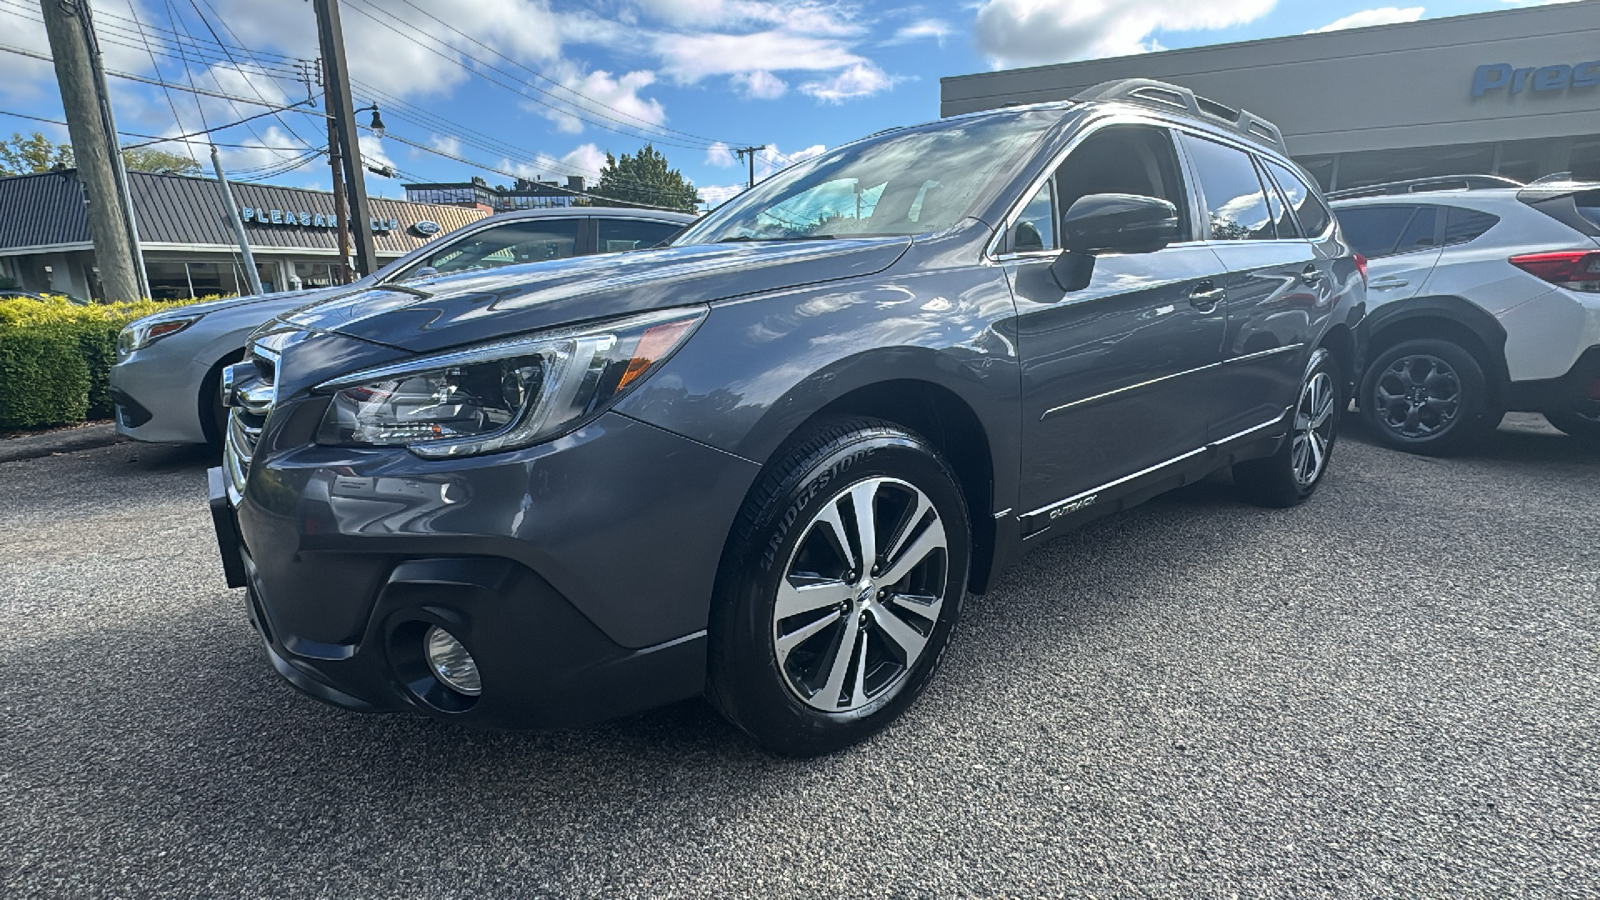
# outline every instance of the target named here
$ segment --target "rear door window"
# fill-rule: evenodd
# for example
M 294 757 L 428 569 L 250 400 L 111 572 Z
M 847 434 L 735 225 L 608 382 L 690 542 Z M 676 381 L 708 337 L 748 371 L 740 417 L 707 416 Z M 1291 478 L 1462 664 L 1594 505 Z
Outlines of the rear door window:
M 1380 258 L 1393 254 L 1414 213 L 1414 206 L 1361 206 L 1342 209 L 1337 214 L 1347 239 L 1356 251 L 1370 259 Z
M 1271 213 L 1279 239 L 1289 239 L 1302 237 L 1299 227 L 1282 194 L 1269 176 L 1265 175 L 1264 162 L 1258 160 L 1258 176 L 1261 176 L 1266 193 Z
M 616 219 L 598 218 L 598 253 L 622 252 L 653 247 L 682 230 L 684 226 L 675 223 L 643 220 Z
M 1439 244 L 1437 235 L 1439 212 L 1438 208 L 1430 206 L 1419 206 L 1415 210 L 1400 237 L 1394 253 L 1399 254 L 1434 248 Z
M 1209 241 L 1271 240 L 1277 237 L 1272 216 L 1264 190 L 1251 157 L 1243 151 L 1204 139 L 1185 134 L 1183 140 L 1193 162 L 1198 183 L 1207 212 Z
M 1467 243 L 1478 238 L 1499 222 L 1499 217 L 1485 212 L 1457 207 L 1450 207 L 1447 213 L 1443 245 L 1449 246 Z
M 1332 222 L 1332 215 L 1319 197 L 1300 174 L 1268 158 L 1265 162 L 1268 170 L 1284 193 L 1295 212 L 1303 233 L 1314 238 L 1322 236 Z

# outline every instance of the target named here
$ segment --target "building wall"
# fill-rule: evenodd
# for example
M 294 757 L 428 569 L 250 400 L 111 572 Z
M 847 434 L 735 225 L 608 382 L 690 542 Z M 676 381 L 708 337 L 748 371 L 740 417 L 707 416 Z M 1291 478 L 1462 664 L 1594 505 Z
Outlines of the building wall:
M 1516 69 L 1600 62 L 1600 0 L 1539 7 L 1059 65 L 943 78 L 941 112 L 946 116 L 1015 104 L 1067 99 L 1088 86 L 1114 79 L 1145 76 L 1175 83 L 1230 106 L 1242 107 L 1273 121 L 1284 132 L 1290 153 L 1298 157 L 1469 144 L 1566 139 L 1600 134 L 1600 86 L 1512 92 L 1507 88 L 1489 90 L 1474 98 L 1474 75 L 1479 66 L 1505 63 Z M 1568 157 L 1552 151 L 1550 165 L 1563 165 Z

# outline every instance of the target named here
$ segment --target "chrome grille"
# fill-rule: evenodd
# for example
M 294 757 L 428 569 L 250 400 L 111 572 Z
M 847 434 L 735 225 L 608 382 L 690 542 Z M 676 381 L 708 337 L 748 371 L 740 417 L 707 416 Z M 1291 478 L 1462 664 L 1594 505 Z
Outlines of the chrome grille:
M 249 357 L 254 369 L 253 376 L 235 386 L 225 445 L 224 460 L 230 483 L 230 499 L 236 504 L 242 494 L 263 428 L 276 400 L 276 375 L 280 354 L 269 348 L 253 343 L 249 349 Z

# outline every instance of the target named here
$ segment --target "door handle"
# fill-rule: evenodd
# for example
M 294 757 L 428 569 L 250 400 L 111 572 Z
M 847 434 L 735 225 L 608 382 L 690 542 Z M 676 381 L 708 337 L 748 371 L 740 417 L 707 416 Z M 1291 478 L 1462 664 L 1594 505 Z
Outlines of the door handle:
M 1300 276 L 1303 282 L 1309 286 L 1313 286 L 1317 284 L 1321 281 L 1323 276 L 1321 270 L 1314 264 L 1308 264 L 1302 271 Z
M 1409 284 L 1409 280 L 1396 277 L 1389 277 L 1373 281 L 1369 286 L 1373 289 L 1378 290 L 1388 290 L 1403 287 Z
M 1220 303 L 1226 299 L 1226 293 L 1224 289 L 1217 286 L 1209 280 L 1198 283 L 1190 292 L 1189 299 L 1192 306 L 1201 312 L 1208 313 L 1214 310 Z

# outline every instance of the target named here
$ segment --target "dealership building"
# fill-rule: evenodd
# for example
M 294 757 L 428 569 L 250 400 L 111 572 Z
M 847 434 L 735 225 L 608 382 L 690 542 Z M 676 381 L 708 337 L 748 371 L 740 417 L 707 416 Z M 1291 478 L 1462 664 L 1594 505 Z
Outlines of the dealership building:
M 1139 77 L 1176 83 L 1227 106 L 1246 109 L 1275 123 L 1283 132 L 1289 152 L 1330 191 L 1404 179 L 1462 174 L 1494 174 L 1525 181 L 1568 171 L 1581 178 L 1600 178 L 1600 0 L 1576 2 L 1428 20 L 945 78 L 941 80 L 941 113 L 948 116 L 1013 105 L 1065 99 L 1103 81 Z
M 153 298 L 167 299 L 250 292 L 241 253 L 216 180 L 130 171 L 128 175 L 143 255 Z M 74 169 L 0 179 L 0 276 L 26 291 L 64 293 L 81 299 L 101 296 L 83 191 Z M 248 183 L 230 184 L 263 288 L 268 292 L 334 285 L 339 261 L 334 196 L 326 192 Z M 428 204 L 373 198 L 370 204 L 379 263 L 388 262 L 424 244 L 431 238 L 489 215 L 489 210 L 448 204 Z

